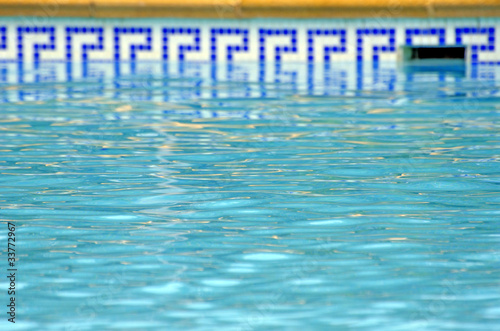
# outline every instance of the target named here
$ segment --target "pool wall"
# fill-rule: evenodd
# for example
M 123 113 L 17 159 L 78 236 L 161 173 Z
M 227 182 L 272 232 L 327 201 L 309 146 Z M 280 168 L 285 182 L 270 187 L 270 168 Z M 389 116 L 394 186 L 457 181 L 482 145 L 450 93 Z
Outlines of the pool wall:
M 402 17 L 426 18 L 465 17 L 500 17 L 500 4 L 498 0 L 347 0 L 194 0 L 35 0 L 0 0 L 0 16 L 74 17 L 115 18 L 165 17 L 232 18 L 280 17 L 295 18 L 360 18 L 389 17 L 393 18 Z
M 2 17 L 0 21 L 0 61 L 40 61 L 132 61 L 136 60 L 242 62 L 248 61 L 319 62 L 357 61 L 362 62 L 397 61 L 397 50 L 400 45 L 467 45 L 467 58 L 471 63 L 500 64 L 500 54 L 497 34 L 500 28 L 500 18 L 459 18 L 437 19 L 394 18 L 352 19 L 224 19 L 122 19 L 17 17 Z

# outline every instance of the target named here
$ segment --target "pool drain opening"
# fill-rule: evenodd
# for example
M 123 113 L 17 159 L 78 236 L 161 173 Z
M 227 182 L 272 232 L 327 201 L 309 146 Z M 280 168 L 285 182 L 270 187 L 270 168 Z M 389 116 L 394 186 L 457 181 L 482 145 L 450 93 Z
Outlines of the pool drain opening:
M 418 45 L 420 46 L 401 46 L 399 51 L 400 51 L 399 57 L 402 62 L 409 64 L 414 64 L 422 62 L 426 62 L 440 60 L 456 64 L 461 62 L 465 63 L 467 51 L 465 46 L 458 45 L 448 46 L 424 46 Z

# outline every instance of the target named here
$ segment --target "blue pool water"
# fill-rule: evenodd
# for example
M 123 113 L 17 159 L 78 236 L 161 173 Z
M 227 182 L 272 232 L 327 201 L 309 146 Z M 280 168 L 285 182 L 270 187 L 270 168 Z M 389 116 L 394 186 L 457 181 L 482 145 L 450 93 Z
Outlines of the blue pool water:
M 33 66 L 0 63 L 0 185 L 2 257 L 1 305 L 7 304 L 7 220 L 16 224 L 17 284 L 17 313 L 15 327 L 7 321 L 4 307 L 0 330 L 459 330 L 500 330 L 500 138 L 500 67 L 475 67 L 465 70 L 417 71 L 388 66 L 373 67 L 348 64 L 325 66 L 244 64 L 235 66 L 200 64 L 71 64 L 46 63 Z

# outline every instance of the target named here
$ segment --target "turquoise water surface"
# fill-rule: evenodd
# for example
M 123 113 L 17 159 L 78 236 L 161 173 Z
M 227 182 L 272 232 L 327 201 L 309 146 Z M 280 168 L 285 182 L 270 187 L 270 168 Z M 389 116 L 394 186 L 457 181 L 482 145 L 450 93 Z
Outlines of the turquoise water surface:
M 324 65 L 234 65 L 137 63 L 35 64 L 0 63 L 0 185 L 2 257 L 1 305 L 7 305 L 7 220 L 16 224 L 16 325 L 8 322 L 4 307 L 0 330 L 500 330 L 500 67 L 416 71 L 389 66 Z

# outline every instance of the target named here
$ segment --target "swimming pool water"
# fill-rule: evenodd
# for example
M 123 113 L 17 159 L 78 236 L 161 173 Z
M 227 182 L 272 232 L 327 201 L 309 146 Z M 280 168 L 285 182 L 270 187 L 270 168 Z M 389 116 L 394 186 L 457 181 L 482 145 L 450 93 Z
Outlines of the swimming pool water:
M 35 66 L 0 64 L 0 171 L 1 221 L 9 220 L 17 225 L 17 330 L 500 330 L 500 212 L 499 67 L 476 67 L 462 71 L 410 71 L 390 66 L 362 67 L 351 64 L 325 66 L 240 64 L 236 65 L 183 64 L 166 67 L 162 64 L 69 64 L 46 63 Z M 1 330 L 15 328 L 3 316 Z M 3 224 L 0 233 L 6 246 L 7 226 Z M 0 290 L 5 293 L 8 285 L 4 275 Z M 7 260 L 6 247 L 2 247 L 2 259 Z

